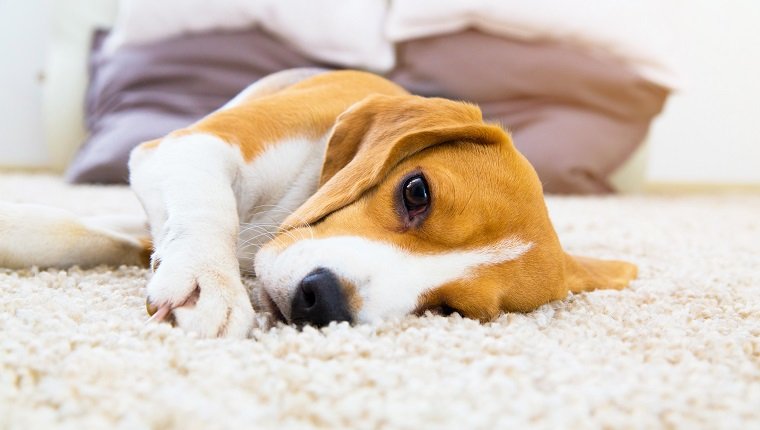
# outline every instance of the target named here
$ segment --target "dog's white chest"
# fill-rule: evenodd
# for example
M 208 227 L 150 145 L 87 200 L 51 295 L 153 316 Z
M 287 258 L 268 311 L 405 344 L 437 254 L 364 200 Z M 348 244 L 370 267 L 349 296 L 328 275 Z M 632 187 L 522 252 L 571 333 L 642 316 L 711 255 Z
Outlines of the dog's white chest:
M 258 249 L 271 239 L 284 219 L 293 212 L 316 191 L 323 157 L 326 137 L 316 142 L 306 139 L 297 138 L 282 142 L 271 147 L 254 160 L 242 168 L 242 173 L 235 186 L 240 224 L 237 253 L 242 273 L 251 273 L 253 269 L 253 260 Z

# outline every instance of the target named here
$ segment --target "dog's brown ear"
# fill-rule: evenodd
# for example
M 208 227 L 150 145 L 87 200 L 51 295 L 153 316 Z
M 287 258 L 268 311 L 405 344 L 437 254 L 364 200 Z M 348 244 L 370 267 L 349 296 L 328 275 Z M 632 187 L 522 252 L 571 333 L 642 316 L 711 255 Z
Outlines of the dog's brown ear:
M 500 127 L 483 123 L 481 111 L 475 105 L 438 98 L 427 98 L 407 95 L 397 96 L 373 95 L 355 104 L 339 116 L 328 141 L 318 191 L 282 224 L 286 228 L 313 223 L 356 200 L 366 191 L 379 183 L 388 172 L 404 159 L 434 145 L 455 141 L 468 141 L 486 144 L 511 141 Z
M 320 178 L 320 186 L 325 184 L 343 168 L 373 162 L 378 171 L 385 171 L 405 158 L 421 150 L 447 140 L 464 139 L 489 142 L 494 132 L 502 138 L 504 131 L 495 126 L 489 126 L 483 123 L 481 111 L 476 105 L 439 98 L 429 98 L 406 95 L 398 96 L 372 95 L 353 105 L 338 117 L 328 142 Z
M 565 285 L 568 291 L 575 293 L 600 289 L 614 289 L 619 290 L 628 286 L 631 280 L 635 279 L 637 275 L 637 267 L 633 264 L 627 262 L 615 260 L 605 260 L 587 257 L 573 256 L 565 253 Z

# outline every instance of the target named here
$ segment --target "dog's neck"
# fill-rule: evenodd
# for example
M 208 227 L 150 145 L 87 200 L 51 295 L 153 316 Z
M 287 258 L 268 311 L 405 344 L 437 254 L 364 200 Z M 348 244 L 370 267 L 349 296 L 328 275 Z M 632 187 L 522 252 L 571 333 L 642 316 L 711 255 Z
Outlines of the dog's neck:
M 252 161 L 252 168 L 241 173 L 235 185 L 238 196 L 238 211 L 240 222 L 240 231 L 238 237 L 238 258 L 243 274 L 252 271 L 254 257 L 259 248 L 271 239 L 284 219 L 292 213 L 317 190 L 327 135 L 315 141 L 303 138 L 292 138 L 271 146 L 259 157 Z M 259 190 L 257 194 L 243 194 L 244 190 Z

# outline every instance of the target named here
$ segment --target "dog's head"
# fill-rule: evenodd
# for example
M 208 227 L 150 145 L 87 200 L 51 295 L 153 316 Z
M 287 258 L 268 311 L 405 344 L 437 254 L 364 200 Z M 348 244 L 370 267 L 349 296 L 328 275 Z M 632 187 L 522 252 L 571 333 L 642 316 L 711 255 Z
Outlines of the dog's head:
M 544 205 L 541 183 L 531 165 L 514 147 L 509 136 L 498 126 L 484 123 L 477 106 L 443 99 L 408 96 L 372 96 L 352 106 L 340 116 L 329 139 L 319 190 L 282 224 L 283 231 L 262 249 L 256 257 L 255 270 L 263 289 L 263 301 L 288 322 L 323 325 L 335 320 L 361 322 L 431 310 L 452 313 L 485 321 L 504 311 L 527 311 L 552 300 L 565 297 L 568 291 L 624 287 L 635 275 L 635 267 L 627 263 L 574 257 L 563 252 Z

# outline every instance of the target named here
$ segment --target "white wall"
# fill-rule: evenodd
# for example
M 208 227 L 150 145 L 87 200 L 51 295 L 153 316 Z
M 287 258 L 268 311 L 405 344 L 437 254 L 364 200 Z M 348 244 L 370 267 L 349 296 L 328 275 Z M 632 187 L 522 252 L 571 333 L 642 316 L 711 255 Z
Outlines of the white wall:
M 0 0 L 0 77 L 0 147 L 0 166 L 7 165 L 44 166 L 47 162 L 47 154 L 45 145 L 41 103 L 43 73 L 45 62 L 45 47 L 48 35 L 48 25 L 49 13 L 46 0 Z
M 717 1 L 713 0 L 695 0 L 683 3 L 680 13 L 673 17 L 673 27 L 677 32 L 678 50 L 672 53 L 677 56 L 684 76 L 684 88 L 669 101 L 664 113 L 653 127 L 650 137 L 647 181 L 659 183 L 738 184 L 760 184 L 760 1 L 754 0 Z

